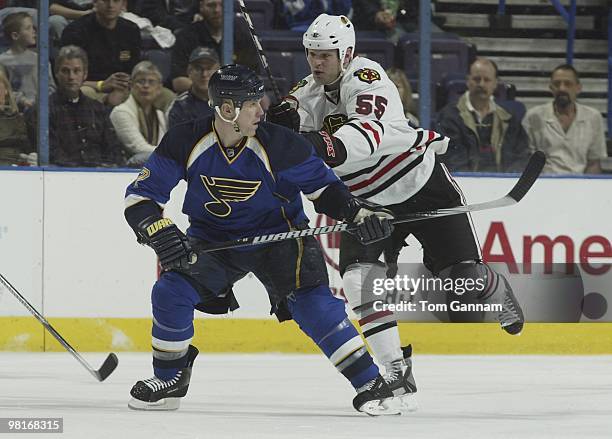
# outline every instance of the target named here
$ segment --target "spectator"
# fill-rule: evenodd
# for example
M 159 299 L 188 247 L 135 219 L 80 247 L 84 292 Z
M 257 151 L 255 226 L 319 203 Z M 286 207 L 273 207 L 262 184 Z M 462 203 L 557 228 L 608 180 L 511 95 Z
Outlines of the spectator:
M 518 117 L 505 109 L 495 101 L 493 94 L 497 86 L 497 65 L 486 58 L 477 58 L 470 67 L 467 79 L 467 90 L 457 103 L 450 103 L 443 108 L 438 116 L 438 131 L 451 138 L 446 155 L 441 156 L 451 171 L 512 172 L 521 172 L 529 155 L 527 136 Z
M 88 87 L 82 91 L 92 97 L 111 106 L 117 105 L 125 100 L 129 94 L 129 73 L 140 60 L 141 54 L 141 36 L 137 25 L 119 16 L 126 6 L 126 0 L 94 0 L 94 7 L 95 13 L 86 15 L 70 23 L 65 29 L 62 36 L 62 46 L 69 45 L 75 45 L 83 48 L 87 54 L 89 61 L 88 79 L 84 85 Z
M 0 76 L 0 166 L 15 165 L 25 164 L 25 159 L 24 154 L 32 153 L 35 149 L 29 141 L 27 135 L 24 117 L 19 111 L 8 78 L 2 73 Z
M 553 70 L 549 87 L 553 96 L 552 102 L 534 107 L 527 112 L 523 121 L 523 125 L 529 137 L 529 145 L 531 149 L 543 151 L 546 155 L 547 161 L 543 171 L 552 174 L 568 174 L 601 173 L 601 160 L 607 156 L 602 117 L 597 110 L 575 102 L 582 88 L 577 71 L 570 65 L 560 65 Z
M 32 107 L 36 101 L 38 78 L 38 54 L 29 48 L 36 45 L 36 32 L 32 18 L 27 12 L 18 12 L 6 16 L 3 22 L 3 29 L 5 36 L 11 43 L 10 49 L 0 54 L 0 62 L 7 70 L 11 83 L 12 89 L 16 91 L 17 104 L 21 110 L 26 110 Z M 52 90 L 56 87 L 50 72 L 49 75 L 49 84 Z
M 351 0 L 281 0 L 282 12 L 288 28 L 293 31 L 305 32 L 314 19 L 324 12 L 330 15 L 348 15 L 351 11 Z
M 49 2 L 49 33 L 50 41 L 54 47 L 58 45 L 63 31 L 69 21 L 92 12 L 92 6 L 91 2 L 84 2 L 77 0 L 60 0 Z M 6 3 L 7 7 L 0 11 L 0 22 L 9 14 L 16 12 L 24 11 L 30 13 L 35 24 L 37 21 L 37 9 L 39 4 L 39 0 L 8 0 Z
M 176 124 L 212 115 L 213 111 L 208 103 L 208 83 L 212 75 L 220 66 L 219 58 L 215 50 L 211 48 L 198 47 L 191 53 L 187 70 L 188 75 L 192 83 L 190 90 L 183 93 L 176 98 L 168 113 L 168 124 L 169 128 L 175 126 Z
M 187 26 L 176 33 L 176 41 L 172 49 L 172 64 L 171 69 L 172 87 L 177 94 L 188 90 L 191 86 L 191 81 L 187 75 L 188 60 L 193 50 L 200 46 L 215 49 L 219 57 L 221 56 L 222 20 L 223 16 L 222 5 L 222 0 L 200 0 L 199 12 L 203 19 Z M 235 22 L 235 61 L 257 70 L 259 63 L 256 50 L 254 47 L 244 20 Z
M 161 74 L 157 67 L 149 61 L 142 61 L 135 66 L 131 74 L 132 89 L 131 94 L 125 102 L 119 105 L 112 110 L 110 117 L 119 139 L 129 154 L 128 166 L 140 167 L 158 145 L 166 131 L 166 121 L 164 113 L 154 106 L 154 102 L 158 97 L 161 91 Z
M 109 118 L 108 109 L 101 103 L 84 95 L 80 90 L 88 75 L 88 59 L 84 50 L 76 46 L 64 46 L 59 52 L 55 62 L 55 72 L 58 86 L 57 91 L 49 97 L 49 130 L 50 164 L 67 167 L 103 167 L 122 166 L 124 162 L 121 147 Z M 35 116 L 28 120 L 31 139 L 36 128 Z
M 410 32 L 415 32 L 418 28 L 419 6 L 419 0 L 353 0 L 353 16 L 352 20 L 357 29 L 364 31 L 381 31 L 386 33 L 388 38 L 396 43 L 401 35 Z M 432 32 L 441 32 L 441 29 L 432 23 L 431 28 Z
M 418 118 L 414 115 L 416 112 L 416 106 L 412 97 L 412 89 L 405 72 L 398 68 L 394 67 L 387 70 L 387 74 L 391 80 L 396 85 L 403 105 L 405 116 L 415 127 L 418 126 L 419 122 Z
M 197 9 L 197 5 L 196 0 L 175 0 L 171 1 L 161 0 L 138 0 L 130 3 L 129 10 L 135 14 L 150 20 L 153 26 L 160 26 L 173 31 L 180 29 L 193 22 Z

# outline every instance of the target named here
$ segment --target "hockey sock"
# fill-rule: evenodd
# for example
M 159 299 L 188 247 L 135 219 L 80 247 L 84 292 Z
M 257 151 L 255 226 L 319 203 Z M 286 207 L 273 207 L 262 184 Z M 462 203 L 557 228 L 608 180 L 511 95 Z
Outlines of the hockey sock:
M 363 334 L 375 357 L 382 365 L 402 358 L 401 344 L 395 316 L 391 311 L 375 311 L 372 302 L 362 303 L 364 298 L 372 297 L 372 294 L 362 294 L 362 280 L 369 271 L 380 267 L 373 264 L 353 264 L 348 267 L 343 277 L 344 293 L 357 317 Z M 385 276 L 385 269 L 380 266 L 381 276 Z
M 334 297 L 327 286 L 319 286 L 311 289 L 304 289 L 297 292 L 288 300 L 288 305 L 294 319 L 300 327 L 319 347 L 334 365 L 351 383 L 357 389 L 378 376 L 378 370 L 357 331 L 348 318 L 343 301 Z
M 484 303 L 495 304 L 501 304 L 504 300 L 506 285 L 501 276 L 486 264 L 478 261 L 464 261 L 446 268 L 439 273 L 439 277 L 443 279 L 451 278 L 456 282 L 461 281 L 461 284 L 465 284 L 466 280 L 472 280 L 474 288 L 470 290 L 460 291 L 456 290 L 451 294 L 447 294 L 447 302 L 458 301 L 464 304 Z M 450 321 L 457 322 L 478 322 L 496 319 L 498 312 L 466 311 L 448 311 Z
M 193 320 L 194 314 L 194 306 L 201 300 L 193 288 L 180 274 L 173 272 L 166 272 L 154 285 L 152 293 L 153 318 L 152 333 L 153 361 L 154 376 L 165 381 L 172 379 L 177 372 L 186 365 L 188 348 L 194 334 Z

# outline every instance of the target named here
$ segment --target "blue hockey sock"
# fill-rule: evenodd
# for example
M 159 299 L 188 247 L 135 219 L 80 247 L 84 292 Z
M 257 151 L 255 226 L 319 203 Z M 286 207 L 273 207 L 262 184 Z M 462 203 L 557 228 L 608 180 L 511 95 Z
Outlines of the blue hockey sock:
M 180 369 L 184 367 L 187 361 L 187 352 L 194 333 L 193 323 L 194 307 L 200 299 L 191 285 L 179 273 L 169 272 L 163 274 L 153 287 L 152 295 L 153 317 L 152 333 L 153 363 L 154 375 L 161 380 L 171 380 Z
M 300 327 L 319 347 L 336 367 L 352 384 L 357 389 L 378 376 L 378 369 L 367 350 L 363 341 L 357 331 L 348 318 L 343 301 L 334 297 L 328 286 L 322 285 L 313 288 L 300 290 L 288 299 L 288 305 L 294 319 Z

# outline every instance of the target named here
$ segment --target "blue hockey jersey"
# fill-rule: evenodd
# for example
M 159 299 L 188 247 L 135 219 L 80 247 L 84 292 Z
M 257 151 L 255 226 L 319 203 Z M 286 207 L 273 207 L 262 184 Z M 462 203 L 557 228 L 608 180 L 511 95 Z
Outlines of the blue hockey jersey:
M 313 201 L 331 184 L 339 183 L 338 179 L 328 166 L 315 154 L 311 145 L 302 137 L 283 127 L 263 122 L 259 126 L 254 137 L 246 137 L 236 146 L 229 148 L 221 145 L 212 123 L 215 117 L 207 117 L 179 125 L 169 130 L 145 164 L 137 179 L 128 186 L 126 193 L 126 208 L 143 201 L 152 200 L 162 207 L 169 200 L 170 192 L 183 178 L 188 184 L 182 210 L 189 218 L 191 224 L 186 234 L 211 242 L 225 241 L 262 234 L 284 232 L 307 220 L 302 204 L 300 191 Z

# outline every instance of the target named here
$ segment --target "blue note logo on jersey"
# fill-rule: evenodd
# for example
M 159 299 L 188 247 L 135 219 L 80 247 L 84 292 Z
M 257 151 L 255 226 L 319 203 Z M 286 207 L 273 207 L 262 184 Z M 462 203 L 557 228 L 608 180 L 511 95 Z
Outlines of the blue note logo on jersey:
M 206 189 L 214 200 L 209 202 L 205 203 L 206 210 L 212 214 L 219 217 L 226 217 L 231 213 L 232 209 L 229 202 L 244 202 L 251 198 L 257 191 L 261 184 L 261 181 L 251 181 L 217 177 L 210 177 L 201 175 L 201 179 Z
M 133 184 L 134 188 L 138 188 L 138 182 L 143 181 L 148 178 L 149 178 L 151 174 L 149 169 L 145 167 L 143 167 Z

